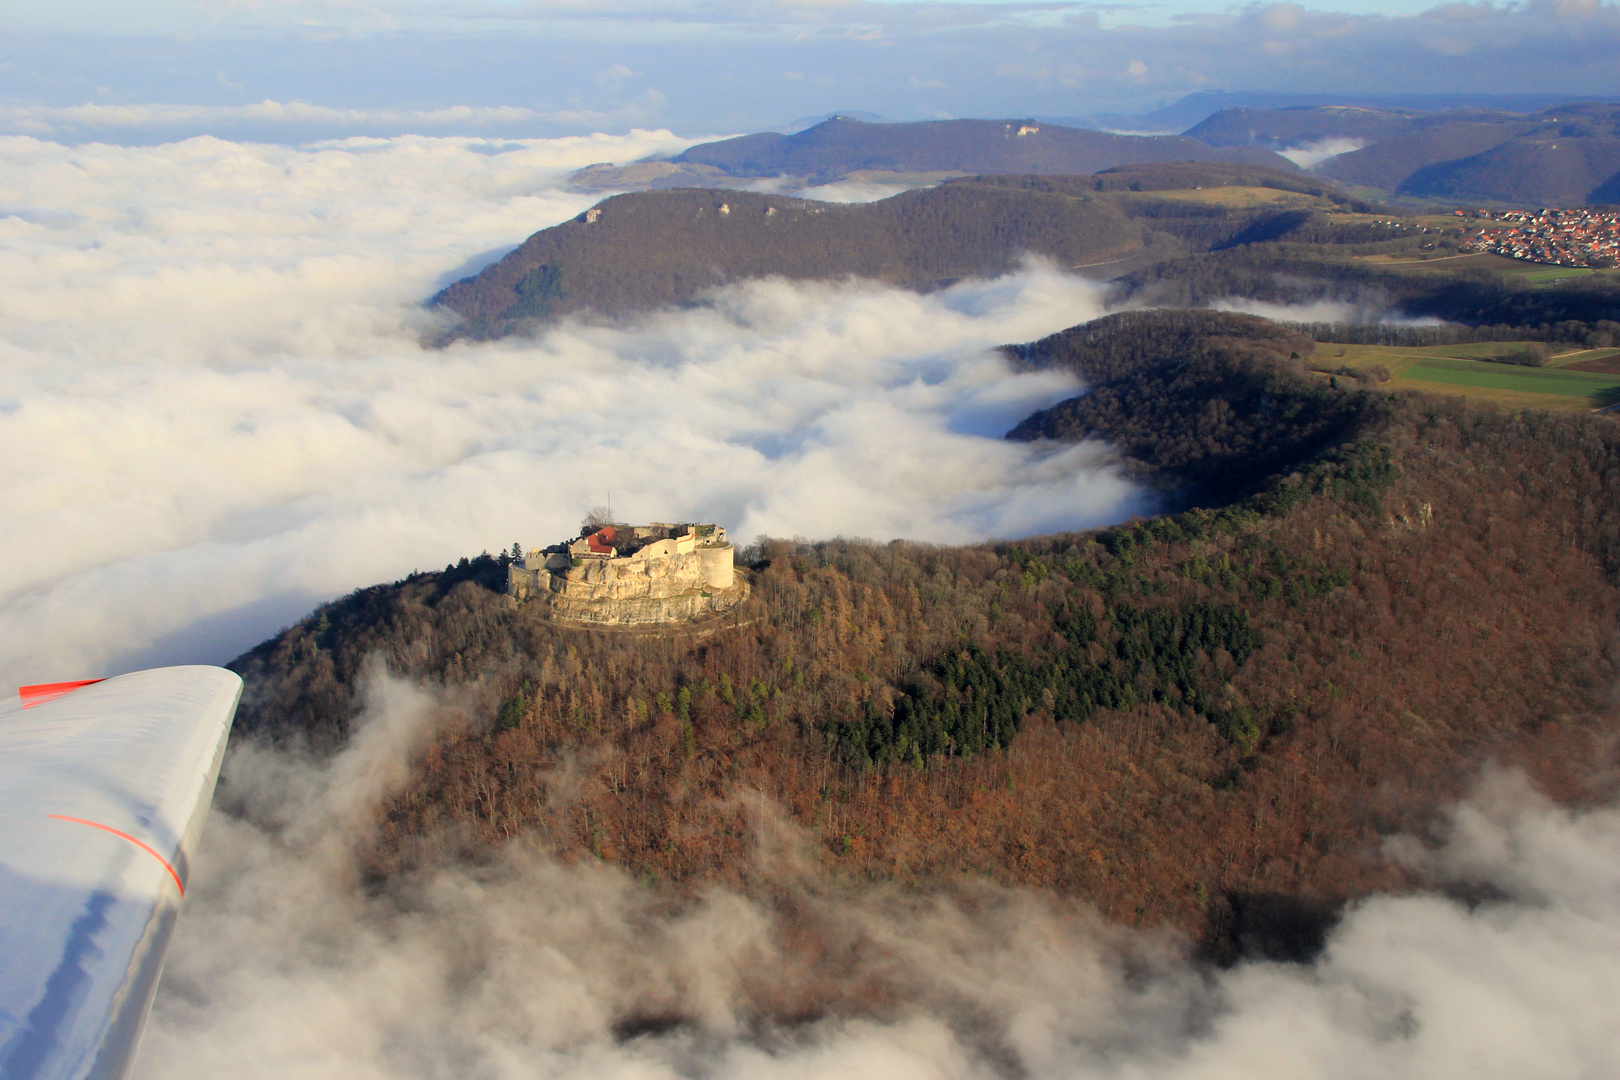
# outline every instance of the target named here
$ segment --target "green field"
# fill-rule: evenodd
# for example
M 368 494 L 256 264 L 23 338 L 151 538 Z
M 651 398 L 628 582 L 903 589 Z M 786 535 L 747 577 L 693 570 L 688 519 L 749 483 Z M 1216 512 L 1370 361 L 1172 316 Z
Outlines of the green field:
M 1535 268 L 1514 274 L 1517 279 L 1534 285 L 1547 285 L 1558 281 L 1592 275 L 1597 272 L 1591 268 L 1575 267 L 1546 267 L 1535 264 L 1526 264 Z
M 1497 363 L 1435 357 L 1420 359 L 1403 374 L 1407 380 L 1438 382 L 1539 394 L 1554 394 L 1597 399 L 1620 388 L 1620 376 L 1583 372 L 1564 371 L 1554 368 L 1529 368 Z
M 1536 288 L 1546 287 L 1567 280 L 1599 274 L 1616 274 L 1614 270 L 1554 266 L 1487 253 L 1450 254 L 1437 250 L 1426 257 L 1405 253 L 1355 256 L 1357 261 L 1404 272 L 1427 273 L 1487 272 Z
M 1564 370 L 1558 365 L 1615 355 L 1619 349 L 1570 352 L 1551 358 L 1546 368 L 1522 367 L 1477 358 L 1503 354 L 1523 347 L 1522 343 L 1492 342 L 1443 347 L 1421 348 L 1319 344 L 1311 359 L 1314 367 L 1325 374 L 1344 367 L 1358 371 L 1380 368 L 1391 377 L 1386 389 L 1412 389 L 1455 394 L 1492 401 L 1513 408 L 1533 407 L 1566 410 L 1590 410 L 1620 403 L 1620 375 Z

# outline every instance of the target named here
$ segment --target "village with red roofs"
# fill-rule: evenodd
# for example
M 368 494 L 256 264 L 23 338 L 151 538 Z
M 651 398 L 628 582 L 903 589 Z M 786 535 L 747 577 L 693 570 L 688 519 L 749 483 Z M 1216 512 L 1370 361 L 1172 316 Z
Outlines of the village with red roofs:
M 1565 267 L 1609 268 L 1620 264 L 1620 211 L 1600 208 L 1576 208 L 1505 211 L 1455 211 L 1458 216 L 1499 223 L 1499 227 L 1482 228 L 1461 247 L 1463 252 L 1488 252 L 1511 258 Z

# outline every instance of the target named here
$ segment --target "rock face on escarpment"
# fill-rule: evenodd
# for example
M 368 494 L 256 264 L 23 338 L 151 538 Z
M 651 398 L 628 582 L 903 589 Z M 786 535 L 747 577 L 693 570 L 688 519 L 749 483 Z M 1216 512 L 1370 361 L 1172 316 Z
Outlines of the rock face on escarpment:
M 586 529 L 578 539 L 529 554 L 508 568 L 508 596 L 511 604 L 560 620 L 611 625 L 631 625 L 680 622 L 733 607 L 747 595 L 747 586 L 734 569 L 734 549 L 719 525 L 654 523 L 647 525 L 603 525 Z

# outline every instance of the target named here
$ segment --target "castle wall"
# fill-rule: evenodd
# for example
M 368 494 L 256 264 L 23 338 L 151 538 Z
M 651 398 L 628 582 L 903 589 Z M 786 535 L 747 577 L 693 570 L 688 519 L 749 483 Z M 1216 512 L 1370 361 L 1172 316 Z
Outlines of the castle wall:
M 527 557 L 523 565 L 513 564 L 508 567 L 508 583 L 507 594 L 520 603 L 540 594 L 546 589 L 540 580 L 542 572 L 527 569 Z
M 699 526 L 703 533 L 688 527 L 681 536 L 666 535 L 673 526 L 656 525 L 631 527 L 636 538 L 664 533 L 627 557 L 593 557 L 582 551 L 584 539 L 573 541 L 566 552 L 555 551 L 547 557 L 535 552 L 509 569 L 508 594 L 515 605 L 536 600 L 547 604 L 556 618 L 609 623 L 631 623 L 677 621 L 734 606 L 748 591 L 735 574 L 733 549 L 719 526 Z
M 633 559 L 583 560 L 579 566 L 571 566 L 565 574 L 552 574 L 550 591 L 576 599 L 626 600 L 639 598 L 662 599 L 705 588 L 701 558 L 694 553 L 646 560 Z
M 647 544 L 638 550 L 630 557 L 630 561 L 657 559 L 675 555 L 680 551 L 676 540 L 671 538 L 665 538 Z

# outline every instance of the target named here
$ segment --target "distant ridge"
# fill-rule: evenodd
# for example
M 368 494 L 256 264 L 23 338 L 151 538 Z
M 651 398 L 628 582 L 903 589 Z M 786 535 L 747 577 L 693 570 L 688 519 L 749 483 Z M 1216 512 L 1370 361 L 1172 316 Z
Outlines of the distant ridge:
M 1187 136 L 1217 146 L 1256 145 L 1279 151 L 1326 139 L 1352 139 L 1371 143 L 1393 137 L 1411 135 L 1432 128 L 1464 124 L 1485 125 L 1525 123 L 1524 115 L 1507 111 L 1457 109 L 1440 112 L 1347 105 L 1333 105 L 1275 109 L 1232 108 L 1219 111 L 1185 132 Z
M 984 176 L 955 179 L 872 203 L 840 204 L 752 192 L 686 189 L 618 194 L 570 221 L 539 231 L 494 265 L 441 291 L 431 302 L 463 316 L 453 335 L 478 338 L 499 337 L 569 313 L 587 310 L 611 316 L 701 301 L 704 292 L 731 282 L 775 276 L 793 280 L 834 280 L 852 276 L 925 291 L 967 277 L 990 277 L 1013 270 L 1026 255 L 1043 256 L 1061 267 L 1106 278 L 1192 251 L 1253 242 L 1328 226 L 1318 215 L 1352 209 L 1353 200 L 1310 174 L 1223 162 L 1134 164 L 1090 176 Z M 1200 194 L 1223 187 L 1248 192 L 1226 206 Z M 1199 193 L 1195 198 L 1165 198 L 1166 192 Z
M 1278 111 L 1312 107 L 1350 106 L 1383 110 L 1407 110 L 1432 113 L 1453 110 L 1485 110 L 1524 112 L 1540 110 L 1572 100 L 1572 95 L 1551 93 L 1517 94 L 1462 93 L 1382 95 L 1240 91 L 1193 93 L 1159 108 L 1138 114 L 1099 112 L 1072 118 L 1050 117 L 1056 122 L 1087 123 L 1111 130 L 1192 134 L 1187 130 L 1226 109 Z
M 1347 140 L 1345 151 L 1318 164 L 1317 172 L 1346 184 L 1396 196 L 1450 203 L 1571 206 L 1612 203 L 1620 186 L 1620 104 L 1578 100 L 1530 113 L 1490 110 L 1415 111 L 1341 105 L 1273 110 L 1238 108 L 1218 112 L 1189 130 L 1187 136 L 1221 146 L 1258 146 L 1278 150 L 1309 147 L 1330 140 Z
M 1214 148 L 1179 136 L 1133 136 L 1067 127 L 1028 119 L 992 120 L 951 120 L 877 125 L 839 115 L 796 134 L 761 133 L 695 146 L 670 159 L 676 163 L 710 166 L 732 176 L 803 176 L 823 181 L 854 172 L 879 170 L 906 173 L 946 171 L 974 174 L 1016 174 L 1081 175 L 1130 164 L 1173 161 L 1222 161 L 1290 169 L 1291 163 L 1263 149 L 1247 147 Z
M 784 134 L 795 134 L 834 118 L 845 118 L 870 123 L 890 123 L 890 119 L 879 114 L 855 110 L 835 110 L 831 112 L 801 117 L 781 126 L 777 129 Z
M 763 132 L 697 145 L 668 159 L 649 159 L 625 165 L 599 164 L 582 169 L 572 177 L 576 189 L 599 192 L 696 187 L 742 187 L 785 178 L 809 186 L 850 179 L 918 186 L 966 175 L 1086 175 L 1129 165 L 1183 161 L 1236 163 L 1292 171 L 1295 165 L 1265 148 L 1248 146 L 1214 147 L 1185 137 L 1124 135 L 1059 125 L 1032 119 L 967 119 L 902 123 L 872 122 L 840 113 L 794 133 Z

